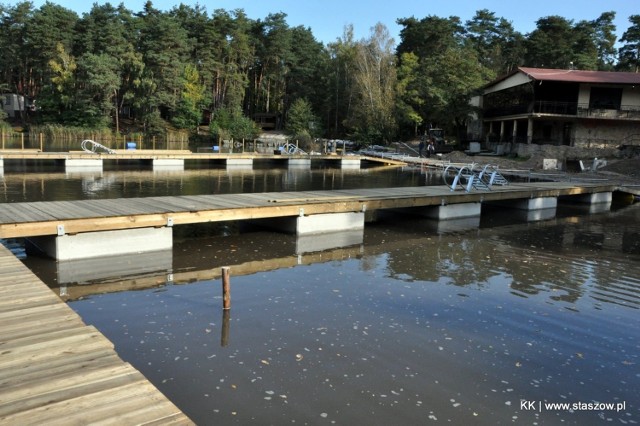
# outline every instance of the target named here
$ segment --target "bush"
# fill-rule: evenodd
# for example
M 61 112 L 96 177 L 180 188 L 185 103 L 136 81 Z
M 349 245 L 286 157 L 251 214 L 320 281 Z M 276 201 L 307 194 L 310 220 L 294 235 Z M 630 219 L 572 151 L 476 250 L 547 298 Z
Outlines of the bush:
M 298 143 L 298 147 L 308 153 L 313 151 L 320 152 L 320 147 L 314 138 L 310 135 L 308 131 L 302 131 L 292 137 L 292 143 Z
M 237 110 L 231 110 L 227 108 L 221 108 L 215 112 L 209 127 L 211 135 L 219 141 L 232 139 L 239 140 L 243 139 L 248 140 L 254 140 L 258 135 L 260 130 L 254 122 Z

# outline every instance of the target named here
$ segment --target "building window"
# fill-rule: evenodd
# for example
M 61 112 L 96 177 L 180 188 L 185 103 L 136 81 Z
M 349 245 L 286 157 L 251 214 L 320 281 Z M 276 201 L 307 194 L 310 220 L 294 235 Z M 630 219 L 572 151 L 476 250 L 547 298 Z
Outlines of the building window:
M 622 88 L 612 88 L 592 87 L 590 95 L 590 103 L 589 105 L 591 109 L 606 109 L 619 110 L 621 106 L 622 92 Z

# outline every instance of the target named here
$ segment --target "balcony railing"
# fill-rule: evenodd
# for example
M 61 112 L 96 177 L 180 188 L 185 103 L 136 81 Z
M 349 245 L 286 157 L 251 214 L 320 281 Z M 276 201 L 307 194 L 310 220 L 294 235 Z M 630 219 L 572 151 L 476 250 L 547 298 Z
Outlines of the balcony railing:
M 581 117 L 606 118 L 621 119 L 640 119 L 640 106 L 636 105 L 621 105 L 619 109 L 611 109 L 589 108 L 590 105 L 578 104 L 577 115 Z
M 587 104 L 572 102 L 542 101 L 537 101 L 532 103 L 514 105 L 505 107 L 493 108 L 485 110 L 484 115 L 485 118 L 527 114 L 540 114 L 563 115 L 591 118 L 626 119 L 640 119 L 640 105 L 621 105 L 619 109 L 614 109 L 592 108 Z

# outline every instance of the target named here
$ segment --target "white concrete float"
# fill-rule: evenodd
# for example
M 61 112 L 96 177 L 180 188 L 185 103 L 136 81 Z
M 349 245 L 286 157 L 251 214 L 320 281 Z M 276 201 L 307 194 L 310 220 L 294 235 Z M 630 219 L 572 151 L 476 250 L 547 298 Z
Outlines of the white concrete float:
M 355 231 L 364 229 L 365 217 L 364 212 L 329 213 L 304 216 L 303 211 L 299 216 L 291 217 L 284 217 L 252 220 L 252 222 L 268 228 L 282 232 L 299 235 L 317 235 L 327 233 L 333 233 L 345 231 Z
M 296 217 L 296 235 L 308 235 L 342 231 L 351 231 L 364 229 L 364 212 L 347 212 L 345 213 L 337 213 L 321 214 L 306 216 L 300 216 Z
M 515 210 L 514 214 L 522 221 L 532 222 L 555 218 L 556 214 L 558 201 L 557 197 L 535 197 L 533 198 L 496 201 L 488 202 L 487 204 Z
M 153 170 L 184 170 L 184 159 L 162 159 L 154 158 L 152 161 Z
M 557 208 L 558 201 L 557 197 L 535 197 L 535 198 L 494 201 L 487 202 L 487 204 L 492 205 L 525 211 L 546 210 Z
M 342 158 L 341 161 L 341 168 L 346 169 L 359 169 L 361 165 L 361 160 L 358 158 Z
M 538 198 L 523 199 L 519 199 L 513 200 L 509 202 L 501 203 L 502 205 L 521 210 L 530 211 L 538 210 L 557 209 L 557 197 L 536 197 Z
M 60 230 L 61 235 L 53 236 L 32 237 L 27 239 L 27 251 L 37 250 L 59 261 L 91 258 L 136 253 L 140 253 L 172 249 L 173 245 L 172 227 L 162 227 L 160 228 L 142 228 L 81 233 L 72 235 L 65 234 Z
M 305 158 L 291 158 L 287 160 L 288 167 L 293 168 L 310 168 L 311 164 L 311 159 Z
M 459 219 L 463 218 L 480 217 L 481 211 L 481 203 L 462 203 L 458 204 L 454 204 L 435 206 L 427 207 L 422 210 L 421 215 L 425 216 L 432 219 L 443 220 Z
M 80 170 L 86 170 L 103 171 L 103 160 L 99 158 L 89 158 L 85 159 L 69 158 L 64 159 L 65 170 L 73 171 Z
M 597 192 L 599 193 L 584 194 L 568 196 L 571 201 L 583 204 L 612 204 L 612 192 Z
M 226 160 L 226 164 L 227 168 L 242 167 L 246 168 L 247 167 L 252 168 L 253 166 L 253 159 L 251 158 L 227 158 Z

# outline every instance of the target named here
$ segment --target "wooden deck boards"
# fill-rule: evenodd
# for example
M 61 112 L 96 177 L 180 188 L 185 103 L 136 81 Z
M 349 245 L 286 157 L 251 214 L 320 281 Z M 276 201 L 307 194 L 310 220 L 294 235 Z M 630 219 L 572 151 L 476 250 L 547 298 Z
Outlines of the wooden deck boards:
M 545 197 L 596 192 L 614 191 L 618 187 L 602 184 L 578 184 L 562 182 L 522 183 L 503 186 L 494 186 L 491 191 L 451 191 L 447 186 L 351 189 L 339 190 L 274 192 L 257 194 L 231 194 L 191 195 L 156 197 L 23 203 L 0 203 L 0 238 L 22 237 L 57 234 L 57 225 L 63 225 L 66 232 L 71 233 L 133 228 L 166 226 L 170 218 L 177 224 L 288 216 L 296 216 L 301 209 L 306 214 L 334 213 L 391 208 L 399 208 L 537 197 Z
M 168 400 L 135 369 L 117 356 L 112 343 L 93 327 L 85 325 L 79 316 L 34 275 L 6 248 L 0 245 L 0 424 L 23 425 L 87 424 L 97 422 L 116 425 L 139 424 L 170 424 L 187 425 L 194 424 L 175 405 Z

